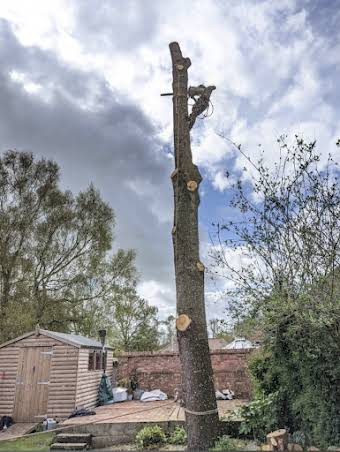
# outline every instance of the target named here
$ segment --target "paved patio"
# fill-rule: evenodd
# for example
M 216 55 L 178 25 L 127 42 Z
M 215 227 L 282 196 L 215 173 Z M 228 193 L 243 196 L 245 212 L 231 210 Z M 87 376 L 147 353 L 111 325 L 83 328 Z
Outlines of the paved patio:
M 154 422 L 181 421 L 185 421 L 185 410 L 172 400 L 166 400 L 164 401 L 143 402 L 139 401 L 129 401 L 98 407 L 95 410 L 96 414 L 89 416 L 82 416 L 69 419 L 63 422 L 63 425 L 80 425 L 90 423 L 94 423 L 98 424 L 105 423 Z M 247 403 L 247 400 L 236 399 L 232 400 L 218 401 L 219 417 L 227 416 L 237 408 Z

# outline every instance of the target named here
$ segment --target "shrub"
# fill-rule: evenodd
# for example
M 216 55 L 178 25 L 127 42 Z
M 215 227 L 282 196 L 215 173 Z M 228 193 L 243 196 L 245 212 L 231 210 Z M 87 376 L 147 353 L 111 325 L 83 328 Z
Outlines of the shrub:
M 172 432 L 168 439 L 168 443 L 174 445 L 185 445 L 187 442 L 187 434 L 185 429 L 181 426 L 176 426 L 175 430 Z
M 215 443 L 214 448 L 211 449 L 211 451 L 234 451 L 238 449 L 238 446 L 236 441 L 229 436 L 227 435 L 222 435 Z
M 263 396 L 256 399 L 249 404 L 241 407 L 236 411 L 236 415 L 242 418 L 239 433 L 247 435 L 251 433 L 255 440 L 261 441 L 265 440 L 266 434 L 278 427 L 277 426 L 277 419 L 276 410 L 277 412 L 276 402 L 277 394 L 272 394 L 268 396 L 261 395 Z
M 160 426 L 157 425 L 153 426 L 147 426 L 138 432 L 136 436 L 136 444 L 139 448 L 143 449 L 148 448 L 156 448 L 160 445 L 166 443 L 166 438 L 165 434 Z
M 290 435 L 290 442 L 295 443 L 299 445 L 304 449 L 306 449 L 309 443 L 308 438 L 307 438 L 305 433 L 301 431 L 297 431 Z
M 257 391 L 266 394 L 277 392 L 277 423 L 281 426 L 287 427 L 290 432 L 302 431 L 310 443 L 321 448 L 340 445 L 340 350 L 339 346 L 340 336 L 339 322 L 340 314 L 340 284 L 334 289 L 338 295 L 338 300 L 331 305 L 325 302 L 315 302 L 312 296 L 299 297 L 286 303 L 273 302 L 267 309 L 265 328 L 266 337 L 263 348 L 249 366 L 251 372 L 256 382 Z

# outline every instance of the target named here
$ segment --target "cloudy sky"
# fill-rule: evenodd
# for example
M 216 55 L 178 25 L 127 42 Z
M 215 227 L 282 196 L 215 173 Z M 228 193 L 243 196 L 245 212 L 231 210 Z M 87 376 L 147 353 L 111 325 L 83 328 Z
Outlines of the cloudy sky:
M 116 246 L 137 249 L 137 265 L 141 274 L 140 293 L 160 308 L 162 317 L 175 312 L 174 271 L 171 239 L 172 213 L 172 189 L 169 176 L 174 167 L 172 155 L 172 97 L 160 97 L 160 92 L 171 92 L 171 73 L 168 43 L 175 40 L 180 43 L 184 56 L 191 57 L 190 84 L 214 84 L 218 88 L 213 94 L 214 114 L 209 118 L 197 122 L 192 132 L 192 146 L 194 157 L 204 176 L 200 214 L 203 257 L 208 247 L 211 222 L 228 218 L 227 200 L 230 195 L 230 182 L 225 176 L 226 169 L 235 178 L 245 163 L 240 155 L 217 134 L 222 133 L 243 146 L 253 158 L 261 142 L 268 166 L 274 162 L 277 155 L 276 138 L 283 133 L 301 134 L 307 139 L 316 139 L 325 156 L 333 147 L 340 134 L 340 104 L 339 99 L 340 67 L 340 0 L 185 0 L 29 0 L 0 0 L 0 150 L 12 149 L 27 150 L 56 160 L 62 168 L 62 185 L 75 191 L 83 189 L 92 181 L 115 210 L 117 217 Z M 223 313 L 224 304 L 214 293 L 214 286 L 207 285 L 207 308 L 210 317 Z

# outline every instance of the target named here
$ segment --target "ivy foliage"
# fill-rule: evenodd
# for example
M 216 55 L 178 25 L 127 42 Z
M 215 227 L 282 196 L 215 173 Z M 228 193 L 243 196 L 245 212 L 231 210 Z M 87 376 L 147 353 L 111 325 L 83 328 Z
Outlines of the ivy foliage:
M 250 370 L 254 378 L 256 389 L 268 395 L 277 392 L 277 401 L 279 408 L 276 419 L 279 427 L 288 427 L 291 432 L 302 431 L 313 443 L 323 447 L 330 446 L 338 446 L 340 442 L 340 332 L 340 298 L 335 300 L 332 307 L 319 303 L 313 306 L 310 299 L 306 297 L 302 297 L 288 303 L 281 303 L 277 300 L 273 301 L 265 322 L 265 335 L 266 339 L 263 349 L 255 356 L 250 364 Z

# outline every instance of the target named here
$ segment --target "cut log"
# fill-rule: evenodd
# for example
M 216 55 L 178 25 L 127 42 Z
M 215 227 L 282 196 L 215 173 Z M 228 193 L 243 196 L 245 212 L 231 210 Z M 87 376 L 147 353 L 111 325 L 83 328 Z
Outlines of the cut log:
M 285 451 L 288 449 L 288 432 L 284 429 L 280 429 L 275 431 L 268 434 L 267 437 L 267 444 L 272 447 L 272 450 Z

